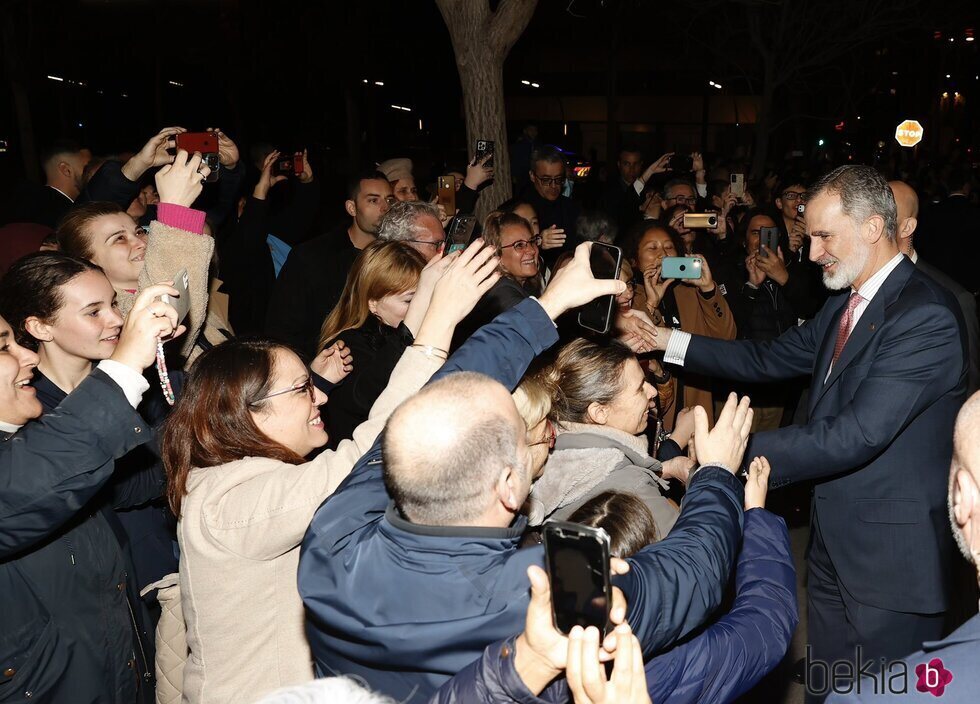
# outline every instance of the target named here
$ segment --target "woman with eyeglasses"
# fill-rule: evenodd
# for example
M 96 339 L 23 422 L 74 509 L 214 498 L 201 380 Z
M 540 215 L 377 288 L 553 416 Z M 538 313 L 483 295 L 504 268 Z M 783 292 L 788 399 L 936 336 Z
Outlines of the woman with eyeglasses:
M 499 259 L 500 280 L 480 301 L 471 314 L 460 326 L 453 341 L 453 349 L 457 348 L 475 331 L 504 311 L 508 310 L 530 296 L 540 294 L 543 289 L 541 273 L 540 249 L 542 237 L 534 234 L 531 224 L 517 213 L 494 211 L 484 221 L 482 238 L 492 248 Z
M 350 270 L 340 301 L 323 323 L 317 349 L 324 350 L 341 339 L 354 357 L 353 369 L 343 383 L 331 392 L 331 399 L 326 418 L 330 447 L 335 447 L 342 440 L 351 438 L 356 427 L 367 420 L 370 409 L 387 384 L 392 371 L 406 348 L 414 342 L 414 332 L 406 324 L 406 318 L 426 262 L 416 250 L 403 243 L 376 241 L 363 250 Z
M 602 345 L 579 338 L 564 346 L 546 371 L 553 392 L 550 418 L 558 424 L 557 441 L 541 477 L 534 483 L 529 499 L 529 524 L 537 526 L 549 519 L 565 520 L 590 499 L 606 491 L 620 491 L 636 495 L 647 505 L 654 517 L 659 535 L 666 535 L 677 519 L 678 507 L 666 498 L 667 484 L 664 478 L 686 469 L 692 463 L 685 456 L 670 460 L 670 466 L 665 476 L 664 466 L 649 450 L 645 433 L 656 393 L 632 351 L 616 340 Z
M 189 652 L 181 685 L 184 703 L 253 701 L 276 688 L 314 679 L 311 654 L 304 632 L 304 611 L 296 583 L 300 543 L 315 511 L 374 443 L 392 411 L 420 388 L 443 363 L 454 327 L 498 278 L 493 251 L 477 240 L 463 252 L 450 255 L 429 268 L 438 275 L 421 279 L 406 318 L 421 318 L 414 345 L 405 350 L 384 391 L 373 406 L 371 418 L 356 429 L 352 438 L 306 462 L 305 457 L 328 441 L 320 411 L 328 397 L 312 384 L 310 370 L 291 349 L 271 341 L 234 339 L 203 353 L 189 370 L 184 392 L 164 428 L 161 448 L 168 476 L 168 499 L 177 518 L 180 547 L 179 594 Z M 336 366 L 331 381 L 342 375 Z

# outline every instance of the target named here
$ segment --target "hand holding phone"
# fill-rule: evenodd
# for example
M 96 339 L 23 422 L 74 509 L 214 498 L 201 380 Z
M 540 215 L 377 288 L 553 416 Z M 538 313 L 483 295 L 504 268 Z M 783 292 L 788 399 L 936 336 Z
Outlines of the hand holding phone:
M 476 142 L 475 157 L 477 163 L 483 162 L 483 166 L 487 168 L 494 168 L 495 165 L 493 155 L 495 151 L 495 145 L 494 141 L 488 140 L 479 140 Z M 489 153 L 490 157 L 484 161 L 484 159 Z
M 767 257 L 769 252 L 775 253 L 777 249 L 779 240 L 779 229 L 776 227 L 760 227 L 760 233 L 759 254 L 763 257 Z
M 614 295 L 601 296 L 586 304 L 579 310 L 578 321 L 580 326 L 605 335 L 609 330 L 611 324 L 615 299 Z M 590 255 L 590 265 L 593 277 L 597 279 L 618 279 L 622 258 L 622 253 L 619 247 L 598 242 L 593 242 Z
M 448 247 L 446 253 L 447 255 L 465 249 L 470 243 L 477 221 L 475 216 L 471 215 L 458 215 L 453 218 L 448 229 L 447 238 Z
M 609 535 L 602 529 L 566 522 L 550 521 L 544 524 L 543 537 L 547 569 L 551 587 L 554 624 L 560 632 L 568 634 L 574 626 L 595 627 L 602 633 L 607 632 L 612 604 Z

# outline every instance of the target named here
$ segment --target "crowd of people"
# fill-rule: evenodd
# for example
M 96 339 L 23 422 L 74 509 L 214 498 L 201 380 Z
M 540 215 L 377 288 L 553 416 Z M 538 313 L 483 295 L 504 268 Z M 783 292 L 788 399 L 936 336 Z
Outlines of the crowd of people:
M 976 568 L 980 561 L 980 387 L 976 179 L 955 160 L 939 174 L 946 193 L 923 190 L 872 167 L 779 168 L 757 183 L 725 155 L 645 155 L 629 145 L 621 150 L 598 199 L 579 198 L 562 150 L 541 144 L 529 128 L 512 150 L 516 197 L 501 203 L 480 203 L 494 175 L 490 153 L 441 172 L 456 189 L 451 209 L 407 158 L 393 158 L 351 175 L 336 224 L 306 151 L 286 155 L 261 143 L 244 153 L 228 133 L 210 128 L 214 157 L 177 148 L 183 127 L 166 127 L 130 155 L 100 158 L 78 144 L 59 141 L 42 155 L 47 185 L 22 188 L 5 208 L 0 247 L 0 702 L 170 703 L 265 702 L 730 702 L 750 691 L 784 659 L 799 620 L 796 570 L 785 520 L 766 508 L 768 489 L 810 487 L 805 684 L 808 701 L 858 701 L 860 676 L 943 657 L 953 702 L 971 699 L 980 617 L 959 618 L 957 607 L 976 599 L 972 581 L 957 578 L 955 548 Z M 551 520 L 601 528 L 609 538 L 613 595 L 607 628 L 557 628 L 542 536 Z M 577 311 L 599 297 L 613 299 L 607 333 L 580 326 Z M 616 246 L 623 259 L 614 279 L 593 275 L 592 248 Z M 463 243 L 451 236 L 487 210 Z M 835 664 L 854 663 L 846 692 Z M 696 278 L 679 277 L 678 260 L 692 265 Z

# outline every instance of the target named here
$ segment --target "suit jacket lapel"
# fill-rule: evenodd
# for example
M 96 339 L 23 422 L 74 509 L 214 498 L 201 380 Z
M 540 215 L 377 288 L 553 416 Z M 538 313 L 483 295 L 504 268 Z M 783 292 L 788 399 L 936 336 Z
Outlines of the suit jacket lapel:
M 827 374 L 827 370 L 831 363 L 839 322 L 847 303 L 848 295 L 842 294 L 834 297 L 828 301 L 827 305 L 837 305 L 837 310 L 832 314 L 829 327 L 825 330 L 814 368 L 809 397 L 809 410 L 811 415 L 817 402 L 822 395 L 825 386 L 823 381 Z
M 885 311 L 897 298 L 915 267 L 909 259 L 904 261 L 889 275 L 867 307 L 849 336 L 840 356 L 834 365 L 825 383 L 816 383 L 817 394 L 811 405 L 811 412 L 823 395 L 864 348 L 881 327 L 884 321 Z M 821 366 L 817 368 L 821 376 L 815 382 L 822 380 L 830 363 L 840 318 L 842 311 L 838 311 L 831 329 L 827 331 L 821 353 Z M 830 353 L 823 359 L 827 348 Z M 846 304 L 847 297 L 842 296 Z

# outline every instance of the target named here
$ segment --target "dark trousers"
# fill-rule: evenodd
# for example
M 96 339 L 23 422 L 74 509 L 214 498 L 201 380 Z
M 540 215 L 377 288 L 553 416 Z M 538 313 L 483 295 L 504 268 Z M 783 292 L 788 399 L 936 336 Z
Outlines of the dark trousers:
M 826 676 L 833 673 L 833 663 L 843 661 L 853 663 L 851 668 L 840 667 L 837 672 L 859 671 L 863 663 L 872 662 L 875 666 L 867 668 L 878 673 L 882 657 L 888 662 L 920 650 L 924 641 L 941 639 L 945 613 L 931 614 L 907 613 L 887 610 L 861 603 L 840 581 L 826 548 L 814 512 L 812 516 L 811 533 L 807 556 L 808 633 L 806 667 L 806 702 L 811 703 L 822 702 L 834 683 L 826 681 Z M 863 686 L 861 691 L 872 691 Z M 826 669 L 819 663 L 827 663 Z

